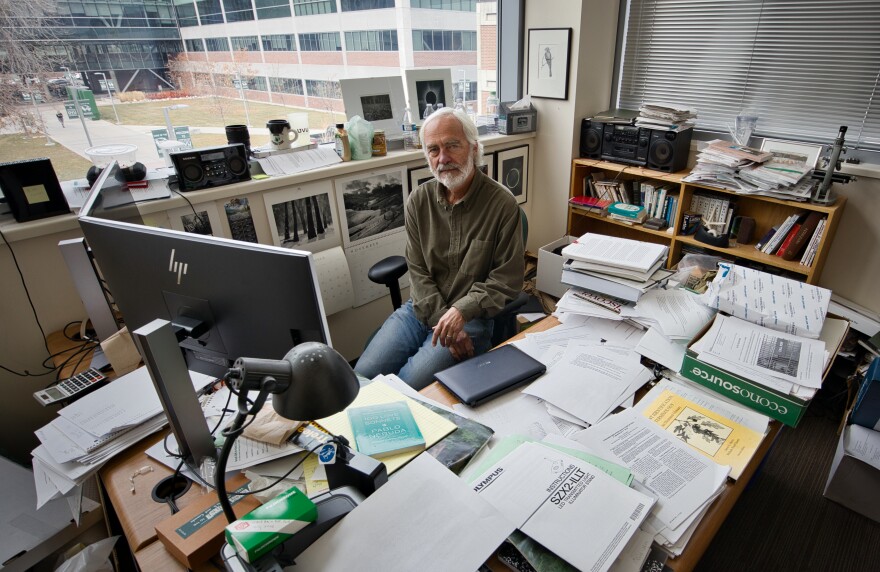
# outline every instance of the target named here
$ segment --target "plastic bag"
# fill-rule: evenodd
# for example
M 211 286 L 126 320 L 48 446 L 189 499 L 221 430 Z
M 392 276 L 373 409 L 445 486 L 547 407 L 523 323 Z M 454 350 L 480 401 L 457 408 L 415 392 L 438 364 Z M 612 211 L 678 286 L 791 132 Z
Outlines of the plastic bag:
M 722 260 L 720 257 L 708 255 L 686 254 L 679 262 L 676 267 L 676 273 L 669 280 L 678 283 L 682 287 L 693 291 L 702 294 L 707 288 L 708 283 L 713 279 L 716 273 L 718 263 Z
M 113 572 L 113 567 L 108 559 L 113 547 L 119 536 L 116 536 L 104 539 L 87 546 L 82 550 L 61 564 L 54 572 Z
M 348 133 L 351 151 L 351 156 L 352 160 L 362 160 L 371 158 L 372 154 L 372 142 L 374 131 L 373 126 L 367 121 L 359 116 L 353 116 L 346 125 L 346 129 Z

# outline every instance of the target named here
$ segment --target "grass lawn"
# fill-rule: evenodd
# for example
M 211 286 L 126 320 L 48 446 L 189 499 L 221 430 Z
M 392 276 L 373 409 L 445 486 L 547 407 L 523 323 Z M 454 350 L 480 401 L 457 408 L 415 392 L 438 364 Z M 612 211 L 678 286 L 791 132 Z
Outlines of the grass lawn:
M 92 163 L 62 145 L 45 146 L 46 138 L 41 135 L 36 137 L 26 136 L 19 134 L 2 134 L 0 138 L 0 157 L 13 158 L 35 158 L 46 157 L 50 159 L 59 181 L 84 178 Z
M 121 124 L 134 125 L 154 125 L 161 126 L 166 124 L 163 109 L 165 107 L 182 104 L 190 107 L 183 109 L 169 110 L 173 125 L 187 125 L 191 127 L 221 127 L 228 125 L 247 123 L 243 101 L 239 100 L 205 97 L 115 104 Z M 269 119 L 286 119 L 289 113 L 298 112 L 309 112 L 310 129 L 322 130 L 332 123 L 345 121 L 345 114 L 313 110 L 254 102 L 248 102 L 248 111 L 251 126 L 264 128 Z M 102 117 L 106 119 L 114 118 L 112 110 L 109 105 L 101 106 Z

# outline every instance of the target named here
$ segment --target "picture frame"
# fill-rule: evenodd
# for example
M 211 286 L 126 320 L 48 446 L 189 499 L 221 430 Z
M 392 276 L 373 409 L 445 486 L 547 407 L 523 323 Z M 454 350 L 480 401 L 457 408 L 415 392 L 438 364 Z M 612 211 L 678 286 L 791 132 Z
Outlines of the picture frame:
M 761 150 L 766 151 L 802 155 L 807 158 L 806 163 L 809 166 L 815 168 L 822 153 L 823 145 L 817 144 L 788 141 L 779 139 L 765 138 L 762 143 Z
M 217 205 L 211 201 L 171 210 L 167 214 L 172 229 L 190 233 L 210 235 L 217 237 L 226 237 Z M 196 220 L 196 214 L 201 219 Z
M 496 171 L 497 175 L 496 180 L 509 189 L 516 198 L 519 205 L 527 202 L 528 180 L 528 167 L 529 151 L 528 144 L 496 152 Z
M 527 92 L 530 96 L 543 98 L 568 100 L 570 50 L 571 44 L 572 28 L 537 28 L 528 30 L 528 75 Z
M 422 184 L 434 178 L 434 176 L 429 168 L 426 164 L 425 166 L 415 167 L 408 168 L 409 193 L 413 192 Z
M 483 158 L 484 163 L 482 167 L 484 173 L 490 178 L 497 181 L 495 170 L 495 158 L 496 152 L 488 152 L 484 151 Z
M 389 169 L 363 172 L 351 177 L 339 178 L 334 180 L 343 243 L 346 248 L 357 245 L 374 242 L 404 231 L 404 211 L 407 195 L 405 184 L 406 170 L 403 166 Z
M 421 126 L 423 122 L 423 116 L 427 103 L 434 105 L 441 103 L 448 107 L 454 105 L 453 96 L 451 68 L 443 69 L 408 69 L 404 70 L 406 82 L 407 101 L 413 120 L 417 125 Z
M 385 77 L 344 79 L 339 79 L 346 116 L 350 119 L 357 115 L 370 122 L 375 129 L 381 129 L 385 131 L 386 137 L 397 138 L 402 137 L 402 117 L 407 101 L 404 95 L 403 82 L 401 76 L 389 76 Z
M 274 245 L 279 247 L 309 251 L 315 253 L 341 245 L 340 225 L 336 208 L 336 201 L 332 182 L 327 179 L 263 194 L 271 236 Z
M 230 231 L 230 237 L 234 240 L 257 243 L 260 242 L 254 221 L 249 199 L 248 197 L 234 197 L 227 200 L 224 204 L 224 210 Z
M 48 157 L 0 163 L 0 189 L 5 197 L 15 220 L 20 223 L 70 213 L 70 208 L 54 169 Z

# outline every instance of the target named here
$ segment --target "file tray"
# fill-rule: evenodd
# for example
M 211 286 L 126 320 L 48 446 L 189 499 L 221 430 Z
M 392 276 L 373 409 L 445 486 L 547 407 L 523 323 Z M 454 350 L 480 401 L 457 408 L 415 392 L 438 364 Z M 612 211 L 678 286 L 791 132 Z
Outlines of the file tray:
M 796 427 L 809 406 L 810 400 L 803 400 L 777 391 L 728 371 L 705 363 L 698 358 L 692 347 L 710 328 L 714 320 L 714 317 L 694 338 L 688 346 L 682 365 L 681 375 L 706 388 L 792 427 Z M 849 327 L 847 320 L 829 314 L 825 321 L 820 337 L 826 344 L 826 349 L 832 357 L 823 371 L 823 381 L 827 375 L 833 361 L 843 342 Z

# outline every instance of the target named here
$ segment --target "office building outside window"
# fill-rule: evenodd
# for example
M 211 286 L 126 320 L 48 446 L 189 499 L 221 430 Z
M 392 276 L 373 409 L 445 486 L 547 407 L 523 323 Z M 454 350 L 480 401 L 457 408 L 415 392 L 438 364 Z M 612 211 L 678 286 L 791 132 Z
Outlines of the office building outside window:
M 199 26 L 199 22 L 194 1 L 195 0 L 174 0 L 175 9 L 177 14 L 177 19 L 180 27 L 184 27 Z
M 292 78 L 269 77 L 269 85 L 272 92 L 299 95 L 304 95 L 303 87 L 301 80 Z
M 219 0 L 197 0 L 197 7 L 201 25 L 216 24 L 220 24 L 224 23 L 223 16 L 221 8 L 221 4 Z
M 475 31 L 457 30 L 413 30 L 413 49 L 416 51 L 476 51 L 477 37 Z
M 304 16 L 321 14 L 334 13 L 337 11 L 336 4 L 336 0 L 293 0 L 294 10 L 295 15 L 300 16 Z
M 262 46 L 264 51 L 296 51 L 296 46 L 293 34 L 275 34 L 273 35 L 262 35 Z
M 258 36 L 244 36 L 242 37 L 234 37 L 230 38 L 232 47 L 233 50 L 250 51 L 260 51 Z
M 315 33 L 299 34 L 300 51 L 341 51 L 342 49 L 339 32 L 325 32 L 321 33 Z
M 227 22 L 234 22 L 254 20 L 254 12 L 251 0 L 223 0 L 223 6 Z
M 205 38 L 205 42 L 207 51 L 212 52 L 226 52 L 230 51 L 229 43 L 227 37 L 211 37 L 209 38 Z
M 397 34 L 396 30 L 374 30 L 372 31 L 363 31 L 345 32 L 345 45 L 346 51 L 397 51 L 398 47 Z
M 477 0 L 411 0 L 411 6 L 414 8 L 421 8 L 443 10 L 468 11 L 472 12 L 476 11 Z
M 195 39 L 188 39 L 184 41 L 187 52 L 204 52 L 205 48 L 203 40 L 200 37 Z
M 254 0 L 254 6 L 256 10 L 257 19 L 262 20 L 279 18 L 290 17 L 291 13 L 289 0 Z
M 394 8 L 395 4 L 394 0 L 340 0 L 341 11 L 344 12 L 352 11 L 371 10 L 387 8 Z

